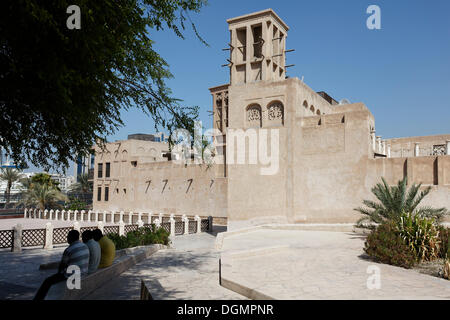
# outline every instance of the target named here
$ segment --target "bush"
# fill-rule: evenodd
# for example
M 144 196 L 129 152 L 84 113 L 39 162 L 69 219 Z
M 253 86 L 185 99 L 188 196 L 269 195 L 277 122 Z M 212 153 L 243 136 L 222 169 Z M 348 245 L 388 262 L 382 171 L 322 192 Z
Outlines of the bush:
M 450 259 L 450 228 L 445 228 L 444 226 L 440 226 L 438 230 L 439 232 L 439 244 L 440 246 L 438 254 L 439 258 L 448 259 Z
M 439 257 L 439 232 L 435 220 L 436 219 L 423 217 L 417 214 L 406 213 L 402 213 L 397 223 L 398 233 L 417 258 L 419 262 L 427 261 L 431 261 Z
M 70 197 L 69 200 L 70 201 L 66 203 L 64 207 L 65 210 L 80 210 L 78 211 L 84 210 L 87 208 L 87 204 L 84 202 L 76 198 L 72 197 Z
M 377 227 L 367 238 L 364 251 L 376 261 L 406 268 L 412 268 L 415 264 L 417 260 L 416 256 L 412 250 L 407 245 L 399 234 L 395 223 L 391 221 L 387 221 Z
M 120 236 L 117 234 L 108 234 L 108 237 L 113 241 L 115 245 L 117 250 L 134 247 L 154 244 L 158 244 L 169 245 L 169 238 L 170 234 L 166 230 L 162 228 L 156 229 L 154 225 L 150 229 L 149 227 L 139 228 L 138 230 L 127 233 L 125 236 Z

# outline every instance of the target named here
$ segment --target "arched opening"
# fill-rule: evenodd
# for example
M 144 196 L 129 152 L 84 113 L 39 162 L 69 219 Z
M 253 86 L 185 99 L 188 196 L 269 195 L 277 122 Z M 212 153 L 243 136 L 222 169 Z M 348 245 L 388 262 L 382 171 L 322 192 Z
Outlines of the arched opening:
M 318 115 L 321 115 L 321 113 L 319 109 L 316 111 L 317 116 Z
M 279 101 L 274 101 L 269 104 L 267 108 L 268 119 L 271 125 L 284 125 L 284 108 L 283 104 Z
M 248 127 L 262 127 L 262 112 L 261 108 L 262 107 L 257 104 L 253 104 L 253 105 L 248 106 L 246 110 L 246 122 Z
M 310 110 L 313 114 L 315 113 L 315 109 L 313 105 L 311 105 Z
M 307 109 L 308 109 L 308 104 L 306 100 L 303 102 L 303 106 Z

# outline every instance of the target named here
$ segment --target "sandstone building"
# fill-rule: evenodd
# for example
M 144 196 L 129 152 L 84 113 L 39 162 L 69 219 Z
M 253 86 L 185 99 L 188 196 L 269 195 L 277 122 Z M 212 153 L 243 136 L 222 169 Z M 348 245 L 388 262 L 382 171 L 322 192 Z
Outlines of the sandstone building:
M 218 132 L 216 140 L 218 147 L 216 158 L 222 161 L 211 166 L 204 164 L 179 164 L 162 157 L 165 145 L 146 141 L 130 140 L 109 144 L 105 153 L 96 147 L 94 183 L 94 210 L 125 211 L 209 216 L 227 218 L 229 229 L 270 222 L 291 223 L 353 223 L 360 217 L 353 209 L 359 206 L 363 200 L 371 197 L 371 188 L 384 176 L 391 185 L 406 176 L 409 182 L 432 186 L 432 191 L 424 203 L 450 208 L 450 135 L 388 139 L 383 140 L 376 132 L 374 116 L 363 103 L 340 104 L 324 92 L 316 92 L 297 78 L 286 78 L 286 43 L 289 27 L 273 10 L 269 9 L 228 20 L 230 35 L 230 83 L 209 89 L 213 98 L 214 127 Z M 278 149 L 276 171 L 271 174 L 260 174 L 270 165 L 263 161 L 251 162 L 252 151 L 260 151 L 263 143 L 267 144 L 268 154 Z M 237 162 L 239 139 L 249 142 L 245 145 L 246 165 Z M 259 147 L 253 149 L 252 142 Z

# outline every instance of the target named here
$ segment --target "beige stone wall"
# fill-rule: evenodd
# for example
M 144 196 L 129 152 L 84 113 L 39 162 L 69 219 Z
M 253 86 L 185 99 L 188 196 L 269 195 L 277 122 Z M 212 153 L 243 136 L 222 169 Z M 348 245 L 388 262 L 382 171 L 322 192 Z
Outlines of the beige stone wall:
M 230 84 L 209 89 L 213 98 L 213 127 L 220 130 L 218 140 L 228 149 L 217 158 L 226 159 L 226 165 L 185 165 L 169 162 L 160 156 L 167 146 L 163 144 L 153 146 L 145 142 L 130 140 L 109 144 L 106 153 L 97 149 L 94 186 L 94 210 L 124 211 L 211 216 L 228 220 L 228 230 L 264 223 L 353 223 L 360 217 L 354 209 L 360 206 L 364 199 L 374 199 L 370 189 L 384 177 L 392 185 L 407 176 L 410 183 L 423 183 L 424 187 L 431 186 L 432 192 L 424 202 L 425 205 L 450 208 L 450 155 L 441 155 L 450 149 L 450 135 L 405 138 L 382 140 L 376 136 L 374 116 L 364 104 L 332 105 L 304 83 L 296 78 L 285 79 L 285 52 L 288 27 L 271 9 L 260 12 L 228 20 L 233 49 L 230 56 Z M 272 132 L 277 132 L 279 153 L 276 172 L 270 175 L 261 174 L 269 165 L 261 162 L 260 140 L 264 137 L 267 145 L 271 146 Z M 235 137 L 244 138 L 248 142 L 254 139 L 256 149 L 245 146 L 245 164 L 237 164 L 237 158 L 230 159 L 236 148 Z M 111 163 L 111 177 L 97 178 L 98 163 Z M 109 187 L 109 201 L 97 201 L 97 190 L 100 186 L 102 192 Z M 256 162 L 250 162 L 250 154 L 257 149 Z M 414 157 L 415 143 L 419 143 L 419 155 Z M 258 49 L 260 34 L 265 44 Z
M 156 157 L 161 161 L 154 161 L 154 157 L 149 155 L 149 151 L 155 149 L 160 153 L 167 148 L 167 144 L 133 140 L 129 140 L 108 144 L 104 153 L 97 147 L 94 177 L 94 210 L 104 210 L 118 212 L 150 212 L 154 213 L 195 215 L 219 217 L 226 217 L 227 182 L 224 176 L 224 165 L 217 165 L 210 167 L 206 165 L 186 165 L 173 162 L 168 162 L 166 158 Z M 111 163 L 111 177 L 105 177 L 105 163 Z M 98 178 L 98 163 L 103 163 L 103 178 Z M 102 200 L 98 201 L 97 194 L 100 187 Z M 105 201 L 105 188 L 108 188 L 108 201 Z
M 401 158 L 375 158 L 371 132 L 375 129 L 375 120 L 372 114 L 363 103 L 332 106 L 297 79 L 289 79 L 281 82 L 266 82 L 229 87 L 230 111 L 230 129 L 255 127 L 255 123 L 251 123 L 246 119 L 248 106 L 257 105 L 261 107 L 261 116 L 260 129 L 279 128 L 280 153 L 279 172 L 272 176 L 261 176 L 260 171 L 261 165 L 227 165 L 228 177 L 228 223 L 230 230 L 257 224 L 272 222 L 291 223 L 354 223 L 360 216 L 354 209 L 360 206 L 364 199 L 373 199 L 371 188 L 385 176 L 389 184 L 395 184 L 407 174 L 411 182 L 432 186 L 432 191 L 423 204 L 450 208 L 450 171 L 449 156 Z M 281 102 L 284 108 L 283 124 L 277 126 L 271 125 L 267 118 L 267 106 L 275 99 Z M 412 139 L 423 143 L 428 140 L 431 144 L 448 138 L 446 135 L 437 137 L 420 137 Z M 321 115 L 315 115 L 302 105 L 305 99 L 309 106 L 314 105 L 321 109 Z
M 100 187 L 109 187 L 109 201 L 98 201 L 94 193 L 94 210 L 146 212 L 183 215 L 181 214 L 220 217 L 226 217 L 226 205 L 227 181 L 221 174 L 223 168 L 216 166 L 209 168 L 205 165 L 181 165 L 170 162 L 163 163 L 151 163 L 143 164 L 131 169 L 126 176 L 119 178 L 96 180 L 95 192 Z
M 353 218 L 347 207 L 357 201 L 363 193 L 358 184 L 353 187 L 349 182 L 364 182 L 365 162 L 372 154 L 370 142 L 370 127 L 374 120 L 372 115 L 363 104 L 356 104 L 342 108 L 343 112 L 338 115 L 332 106 L 298 79 L 294 78 L 283 81 L 254 83 L 243 86 L 229 86 L 230 107 L 229 124 L 231 130 L 239 128 L 254 128 L 255 124 L 248 121 L 247 107 L 256 105 L 261 108 L 261 116 L 260 129 L 278 129 L 280 154 L 278 174 L 271 176 L 264 176 L 260 174 L 261 165 L 227 165 L 228 179 L 228 206 L 229 228 L 237 228 L 267 222 L 347 222 Z M 284 107 L 283 123 L 276 125 L 269 121 L 267 108 L 273 101 L 279 101 Z M 321 111 L 321 115 L 313 114 L 310 108 L 311 104 Z M 230 144 L 230 136 L 228 132 L 226 143 Z M 308 108 L 303 104 L 307 100 Z
M 297 223 L 340 223 L 351 222 L 355 220 L 355 215 L 351 210 L 360 204 L 361 199 L 366 195 L 365 180 L 365 174 L 367 170 L 367 160 L 372 154 L 370 148 L 370 124 L 373 120 L 373 116 L 362 103 L 346 106 L 345 112 L 318 117 L 301 119 L 297 121 L 294 129 L 296 140 L 293 161 L 294 171 L 293 199 L 294 205 L 290 222 Z
M 390 145 L 391 149 L 391 157 L 411 157 L 415 156 L 415 146 L 417 142 L 419 145 L 419 156 L 441 155 L 445 154 L 447 146 L 448 141 L 450 141 L 450 134 L 445 135 L 440 135 L 417 137 L 398 138 L 390 139 L 386 140 L 387 145 Z

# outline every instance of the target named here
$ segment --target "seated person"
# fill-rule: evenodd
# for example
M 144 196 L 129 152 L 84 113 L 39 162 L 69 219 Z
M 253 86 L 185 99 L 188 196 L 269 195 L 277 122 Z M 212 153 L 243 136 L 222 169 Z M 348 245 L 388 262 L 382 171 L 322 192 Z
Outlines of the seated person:
M 102 231 L 98 229 L 97 229 L 93 231 L 93 236 L 94 240 L 98 242 L 101 248 L 101 257 L 100 262 L 98 267 L 99 269 L 104 268 L 111 266 L 114 260 L 115 256 L 115 243 L 106 236 L 103 236 Z
M 59 266 L 58 273 L 49 277 L 45 279 L 35 296 L 33 300 L 43 300 L 46 296 L 49 290 L 52 285 L 66 280 L 73 274 L 67 274 L 67 269 L 69 266 L 76 265 L 80 268 L 81 275 L 85 275 L 88 273 L 89 257 L 89 250 L 86 245 L 79 241 L 80 233 L 76 230 L 71 230 L 68 234 L 67 241 L 69 245 L 64 252 Z
M 82 233 L 82 240 L 84 244 L 88 247 L 90 253 L 89 262 L 88 273 L 90 274 L 95 272 L 98 268 L 100 262 L 101 254 L 101 249 L 99 243 L 93 239 L 93 231 L 89 230 L 87 230 Z

